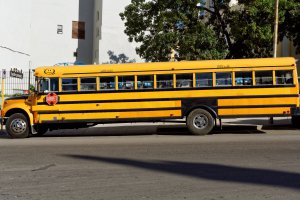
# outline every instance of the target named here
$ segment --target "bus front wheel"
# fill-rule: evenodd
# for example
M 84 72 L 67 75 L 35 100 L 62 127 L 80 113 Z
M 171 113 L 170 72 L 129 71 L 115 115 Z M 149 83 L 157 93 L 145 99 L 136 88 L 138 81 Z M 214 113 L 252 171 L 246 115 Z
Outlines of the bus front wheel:
M 196 135 L 206 135 L 210 133 L 214 127 L 214 119 L 211 114 L 207 111 L 203 109 L 195 109 L 188 115 L 187 120 L 187 126 L 191 133 L 195 134 Z
M 6 129 L 8 134 L 13 138 L 25 138 L 29 137 L 29 125 L 28 120 L 24 114 L 20 113 L 16 113 L 16 114 L 11 115 L 8 119 L 6 123 Z

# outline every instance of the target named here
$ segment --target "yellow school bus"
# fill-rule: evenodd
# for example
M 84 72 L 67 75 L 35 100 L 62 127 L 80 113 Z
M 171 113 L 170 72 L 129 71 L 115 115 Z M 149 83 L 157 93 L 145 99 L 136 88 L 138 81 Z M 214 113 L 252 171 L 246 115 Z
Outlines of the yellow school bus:
M 260 59 L 248 59 L 175 62 L 108 65 L 70 66 L 56 67 L 40 67 L 35 70 L 36 84 L 36 91 L 28 96 L 6 99 L 1 113 L 7 131 L 12 138 L 21 138 L 28 137 L 33 134 L 41 135 L 50 130 L 69 128 L 78 128 L 91 126 L 101 123 L 144 122 L 156 122 L 177 119 L 185 119 L 187 126 L 191 133 L 198 135 L 204 135 L 210 133 L 219 120 L 226 118 L 249 117 L 263 117 L 292 116 L 295 124 L 299 123 L 299 87 L 296 66 L 294 58 L 262 58 Z

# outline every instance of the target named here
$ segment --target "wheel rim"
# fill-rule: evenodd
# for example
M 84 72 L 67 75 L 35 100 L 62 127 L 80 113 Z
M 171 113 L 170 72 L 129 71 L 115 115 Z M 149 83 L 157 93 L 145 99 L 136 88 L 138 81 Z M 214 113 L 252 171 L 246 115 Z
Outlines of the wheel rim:
M 198 114 L 200 115 L 195 116 L 193 122 L 194 127 L 198 129 L 203 129 L 207 127 L 208 125 L 208 121 L 209 121 L 207 116 L 202 114 Z
M 27 128 L 27 126 L 26 122 L 22 119 L 14 119 L 11 124 L 10 127 L 13 132 L 17 134 L 21 134 L 25 132 Z

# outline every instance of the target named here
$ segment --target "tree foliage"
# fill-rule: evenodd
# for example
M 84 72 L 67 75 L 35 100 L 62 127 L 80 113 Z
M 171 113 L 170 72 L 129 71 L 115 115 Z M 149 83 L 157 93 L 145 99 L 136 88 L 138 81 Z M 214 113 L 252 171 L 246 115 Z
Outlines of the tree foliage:
M 108 64 L 113 64 L 128 63 L 134 63 L 137 61 L 134 59 L 129 59 L 129 57 L 127 57 L 124 53 L 117 55 L 112 51 L 110 49 L 107 53 L 109 57 L 109 61 L 110 60 Z
M 130 42 L 134 41 L 141 45 L 137 49 L 137 53 L 147 61 L 166 61 L 170 60 L 171 51 L 175 50 L 178 60 L 190 60 L 251 57 L 268 57 L 272 55 L 273 47 L 274 11 L 274 0 L 238 0 L 239 4 L 232 6 L 229 0 L 212 0 L 210 6 L 205 5 L 202 0 L 132 0 L 123 13 L 120 13 L 121 19 L 125 21 L 125 32 L 128 36 Z M 299 20 L 300 6 L 299 0 L 280 0 L 280 40 L 285 36 L 292 40 L 299 50 L 300 46 Z
M 174 50 L 177 52 L 177 60 L 213 59 L 223 58 L 227 51 L 223 41 L 219 39 L 220 35 L 215 33 L 211 27 L 207 26 L 199 17 L 199 9 L 197 9 L 197 2 L 192 0 L 155 0 L 151 1 L 145 0 L 132 0 L 131 4 L 127 6 L 124 12 L 120 14 L 122 20 L 125 20 L 125 32 L 129 37 L 129 41 L 135 41 L 141 45 L 137 49 L 137 53 L 147 61 L 167 61 L 170 59 L 171 51 Z

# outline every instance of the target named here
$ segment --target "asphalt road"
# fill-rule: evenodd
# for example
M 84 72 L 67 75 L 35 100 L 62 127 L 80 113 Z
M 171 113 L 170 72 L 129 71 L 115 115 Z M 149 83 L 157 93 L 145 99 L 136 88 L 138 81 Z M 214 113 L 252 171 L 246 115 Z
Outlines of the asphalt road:
M 9 139 L 3 132 L 0 138 L 0 200 L 16 199 L 33 200 L 48 200 L 70 199 L 75 200 L 112 199 L 133 200 L 154 199 L 181 200 L 185 199 L 222 200 L 233 200 L 238 199 L 247 200 L 276 199 L 281 200 L 300 199 L 300 131 L 284 125 L 270 126 L 264 127 L 260 130 L 252 126 L 226 126 L 223 132 L 216 131 L 211 135 L 202 137 L 189 135 L 186 129 L 180 126 L 136 126 L 126 125 L 118 127 L 100 127 L 74 131 L 61 131 L 50 133 L 44 136 L 18 140 Z

